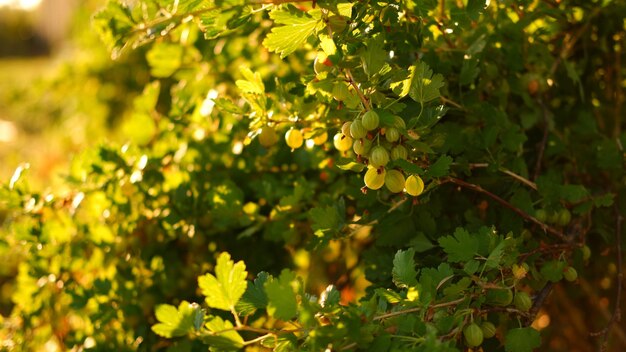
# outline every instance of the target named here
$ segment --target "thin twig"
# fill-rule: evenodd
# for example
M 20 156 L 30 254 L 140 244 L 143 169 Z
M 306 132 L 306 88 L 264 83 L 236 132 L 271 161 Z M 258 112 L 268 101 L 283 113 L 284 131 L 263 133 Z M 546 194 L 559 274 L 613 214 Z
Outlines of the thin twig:
M 387 313 L 374 317 L 371 321 L 376 321 L 400 315 L 416 312 L 425 309 L 422 307 L 416 307 L 403 310 Z M 441 303 L 430 306 L 426 308 L 427 310 L 441 308 L 458 304 L 464 301 L 467 297 L 463 297 L 456 300 Z
M 346 69 L 345 72 L 349 82 L 352 87 L 354 88 L 358 95 L 361 101 L 367 110 L 371 110 L 372 108 L 369 102 L 361 90 L 356 83 L 349 69 Z
M 538 190 L 536 183 L 533 182 L 522 176 L 517 174 L 510 170 L 502 167 L 501 166 L 498 170 L 524 184 L 530 188 L 536 191 Z M 485 168 L 489 167 L 489 163 L 474 163 L 469 165 L 470 168 Z
M 534 298 L 532 307 L 528 313 L 528 321 L 529 326 L 534 321 L 540 309 L 551 292 L 555 284 L 549 281 L 548 281 L 538 294 Z
M 502 198 L 482 188 L 481 186 L 474 184 L 452 177 L 447 178 L 443 179 L 443 183 L 453 183 L 466 188 L 482 193 L 488 196 L 497 202 L 511 210 L 520 216 L 528 221 L 533 223 L 541 227 L 544 231 L 553 235 L 559 238 L 564 242 L 569 242 L 565 235 L 560 231 L 542 222 L 518 208 L 513 205 Z

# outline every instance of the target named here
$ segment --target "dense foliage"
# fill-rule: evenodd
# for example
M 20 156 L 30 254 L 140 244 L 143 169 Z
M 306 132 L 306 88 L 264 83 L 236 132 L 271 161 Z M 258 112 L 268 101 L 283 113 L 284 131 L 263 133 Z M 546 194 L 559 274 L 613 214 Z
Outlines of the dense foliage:
M 24 350 L 47 348 L 97 350 L 209 350 L 343 351 L 456 351 L 480 346 L 487 351 L 572 350 L 606 346 L 620 311 L 622 216 L 626 213 L 625 134 L 622 116 L 626 4 L 618 1 L 384 1 L 112 0 L 93 17 L 93 25 L 129 77 L 149 71 L 150 77 L 130 105 L 122 105 L 124 141 L 104 143 L 79 154 L 66 174 L 70 193 L 31 192 L 21 167 L 0 190 L 0 202 L 4 224 L 0 241 L 3 288 L 12 301 L 2 300 L 2 348 Z M 564 336 L 570 332 L 555 310 L 565 289 L 574 292 L 571 306 L 607 311 L 606 316 L 588 314 L 574 346 Z M 130 95 L 140 80 L 92 73 L 98 82 L 113 82 Z M 612 297 L 602 307 L 585 304 L 577 282 L 589 297 Z

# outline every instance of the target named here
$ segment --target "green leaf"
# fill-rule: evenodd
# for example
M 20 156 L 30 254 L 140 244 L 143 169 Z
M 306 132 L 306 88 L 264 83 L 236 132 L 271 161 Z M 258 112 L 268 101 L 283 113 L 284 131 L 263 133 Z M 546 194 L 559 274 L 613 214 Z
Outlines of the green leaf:
M 183 47 L 179 45 L 164 42 L 155 44 L 147 54 L 146 57 L 151 69 L 151 74 L 155 77 L 163 78 L 168 77 L 175 73 L 180 67 L 182 63 L 183 53 Z
M 453 161 L 452 157 L 445 155 L 443 155 L 438 158 L 436 162 L 431 165 L 426 171 L 425 175 L 434 178 L 446 176 L 449 174 L 449 168 Z
M 244 341 L 237 331 L 233 330 L 234 326 L 230 321 L 224 320 L 220 317 L 216 316 L 205 324 L 206 328 L 217 335 L 203 335 L 202 338 L 205 343 L 209 345 L 211 351 L 232 351 L 241 349 L 244 345 Z
M 415 268 L 416 263 L 414 262 L 415 249 L 410 249 L 405 251 L 398 250 L 394 256 L 392 274 L 393 281 L 396 286 L 400 288 L 405 288 L 412 287 L 417 285 L 417 272 Z
M 245 67 L 241 67 L 240 71 L 244 76 L 246 80 L 238 80 L 235 82 L 237 86 L 242 92 L 242 93 L 259 94 L 261 95 L 265 93 L 265 87 L 260 74 L 257 72 L 252 72 L 249 68 Z
M 402 80 L 391 84 L 392 89 L 401 97 L 408 95 L 414 100 L 422 104 L 422 105 L 439 97 L 440 97 L 440 91 L 438 90 L 444 86 L 443 76 L 440 74 L 433 75 L 432 71 L 425 62 L 420 62 L 409 68 L 408 76 Z
M 383 49 L 384 41 L 384 37 L 380 34 L 376 36 L 367 40 L 366 41 L 366 48 L 362 51 L 361 56 L 361 60 L 363 64 L 363 68 L 367 75 L 371 76 L 379 72 L 382 68 L 385 62 L 385 58 L 388 57 L 388 53 Z
M 240 261 L 234 264 L 229 254 L 224 252 L 218 258 L 215 270 L 216 276 L 209 274 L 199 277 L 198 281 L 202 294 L 206 296 L 206 302 L 209 307 L 223 310 L 232 311 L 239 300 L 244 293 L 247 287 L 246 278 L 247 274 L 244 262 Z
M 485 263 L 485 268 L 488 269 L 493 269 L 498 267 L 502 258 L 504 250 L 505 245 L 505 241 L 501 241 L 491 252 L 487 258 L 486 262 Z
M 152 330 L 158 335 L 168 338 L 186 335 L 199 327 L 197 321 L 202 321 L 203 314 L 201 309 L 197 304 L 184 301 L 179 305 L 178 309 L 172 305 L 164 304 L 157 306 L 155 312 L 156 318 L 160 322 L 152 326 Z
M 304 44 L 309 37 L 315 32 L 320 22 L 316 19 L 309 16 L 302 11 L 294 10 L 290 7 L 291 11 L 283 10 L 277 10 L 270 13 L 270 17 L 278 24 L 286 24 L 286 26 L 274 27 L 264 40 L 263 45 L 270 51 L 278 53 L 282 59 L 292 53 Z
M 478 250 L 479 244 L 479 240 L 475 237 L 471 236 L 464 228 L 457 228 L 453 236 L 447 236 L 439 238 L 439 244 L 448 255 L 448 260 L 451 262 L 463 262 L 472 260 Z
M 293 289 L 292 284 L 296 279 L 295 274 L 288 269 L 284 269 L 278 279 L 272 278 L 267 281 L 264 286 L 268 299 L 267 312 L 274 318 L 287 321 L 294 317 L 297 312 L 297 303 L 296 296 Z
M 377 288 L 375 291 L 378 296 L 384 299 L 389 303 L 393 304 L 398 303 L 402 301 L 402 297 L 396 292 L 390 289 Z
M 341 219 L 338 213 L 336 208 L 333 206 L 317 206 L 319 207 L 312 208 L 309 212 L 309 216 L 312 222 L 312 229 L 315 231 L 319 230 L 324 231 L 336 230 L 341 222 Z
M 553 260 L 546 263 L 544 265 L 540 270 L 541 275 L 546 279 L 552 282 L 557 282 L 563 279 L 563 272 L 565 268 L 565 262 Z
M 540 333 L 536 330 L 532 328 L 528 327 L 529 328 L 517 328 L 509 330 L 506 335 L 505 342 L 505 350 L 508 352 L 532 352 L 536 348 L 540 347 L 541 343 L 541 338 Z
M 260 272 L 254 282 L 248 282 L 246 291 L 245 292 L 239 301 L 236 306 L 236 311 L 243 315 L 247 315 L 251 314 L 258 309 L 264 309 L 268 303 L 268 299 L 263 286 L 270 276 L 265 272 Z

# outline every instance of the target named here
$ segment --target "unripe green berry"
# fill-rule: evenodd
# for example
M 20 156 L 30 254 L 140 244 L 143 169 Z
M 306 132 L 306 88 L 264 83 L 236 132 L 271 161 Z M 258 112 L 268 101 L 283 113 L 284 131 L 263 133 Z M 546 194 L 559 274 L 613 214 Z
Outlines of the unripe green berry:
M 350 126 L 350 134 L 353 139 L 359 139 L 363 138 L 367 135 L 367 131 L 366 130 L 363 126 L 362 121 L 359 119 L 355 119 Z
M 381 146 L 376 146 L 372 148 L 370 156 L 370 164 L 375 167 L 379 167 L 384 166 L 389 162 L 389 154 L 385 148 Z
M 398 129 L 393 127 L 389 127 L 391 128 L 387 128 L 385 132 L 385 137 L 388 142 L 393 143 L 399 140 L 400 136 L 400 133 Z
M 494 324 L 488 321 L 484 321 L 481 325 L 481 329 L 483 333 L 484 338 L 490 338 L 494 336 L 496 332 L 496 328 Z
M 385 186 L 393 193 L 397 193 L 402 192 L 405 186 L 405 178 L 403 174 L 397 170 L 390 170 L 386 173 L 385 180 Z
M 464 334 L 466 344 L 470 347 L 476 347 L 481 345 L 483 341 L 484 337 L 482 329 L 475 323 L 468 324 L 463 330 L 463 336 Z
M 394 160 L 403 159 L 401 160 L 406 160 L 408 156 L 408 152 L 406 148 L 402 145 L 397 145 L 392 148 L 391 153 L 391 159 Z
M 364 128 L 369 131 L 376 129 L 379 125 L 379 118 L 378 114 L 374 111 L 373 110 L 369 110 L 363 115 L 362 122 Z
M 567 281 L 572 282 L 576 280 L 578 276 L 576 269 L 572 267 L 567 267 L 569 268 L 566 268 L 563 274 L 564 277 Z
M 529 311 L 532 306 L 532 300 L 528 294 L 528 293 L 521 291 L 515 294 L 514 300 L 514 304 L 517 309 L 524 312 Z

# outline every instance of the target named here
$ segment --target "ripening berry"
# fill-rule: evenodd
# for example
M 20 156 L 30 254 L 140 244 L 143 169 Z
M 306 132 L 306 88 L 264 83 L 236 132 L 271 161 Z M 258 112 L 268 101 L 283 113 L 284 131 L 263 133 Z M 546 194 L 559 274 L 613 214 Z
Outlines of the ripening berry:
M 343 124 L 341 128 L 341 133 L 342 133 L 347 136 L 350 136 L 350 128 L 352 123 L 353 122 L 349 121 Z
M 324 144 L 327 140 L 328 139 L 328 135 L 327 132 L 324 132 L 318 135 L 313 138 L 313 141 L 315 145 L 320 145 Z
M 390 170 L 386 172 L 385 181 L 385 186 L 393 193 L 397 193 L 402 192 L 405 186 L 405 178 L 401 171 L 395 170 Z
M 379 125 L 379 118 L 378 114 L 374 111 L 373 110 L 369 110 L 363 115 L 362 122 L 364 128 L 369 131 L 376 129 Z
M 273 145 L 277 142 L 279 137 L 278 136 L 274 128 L 267 126 L 261 127 L 261 131 L 258 136 L 260 144 L 265 147 L 269 147 Z
M 411 175 L 406 179 L 405 186 L 406 191 L 409 195 L 414 196 L 418 196 L 423 192 L 424 188 L 424 183 L 420 176 L 415 175 Z
M 372 146 L 372 142 L 370 140 L 366 139 L 356 139 L 358 140 L 354 140 L 353 147 L 353 151 L 358 155 L 365 156 L 369 153 Z
M 295 149 L 300 148 L 303 144 L 304 141 L 302 133 L 300 130 L 292 128 L 285 134 L 285 139 L 287 144 L 290 148 Z
M 364 182 L 367 187 L 373 190 L 376 190 L 381 188 L 385 182 L 386 172 L 384 168 L 379 169 L 371 167 L 367 171 L 364 177 Z
M 344 152 L 348 150 L 352 147 L 353 141 L 353 139 L 348 136 L 343 134 L 344 133 L 336 133 L 333 139 L 333 143 L 336 149 L 340 151 Z

